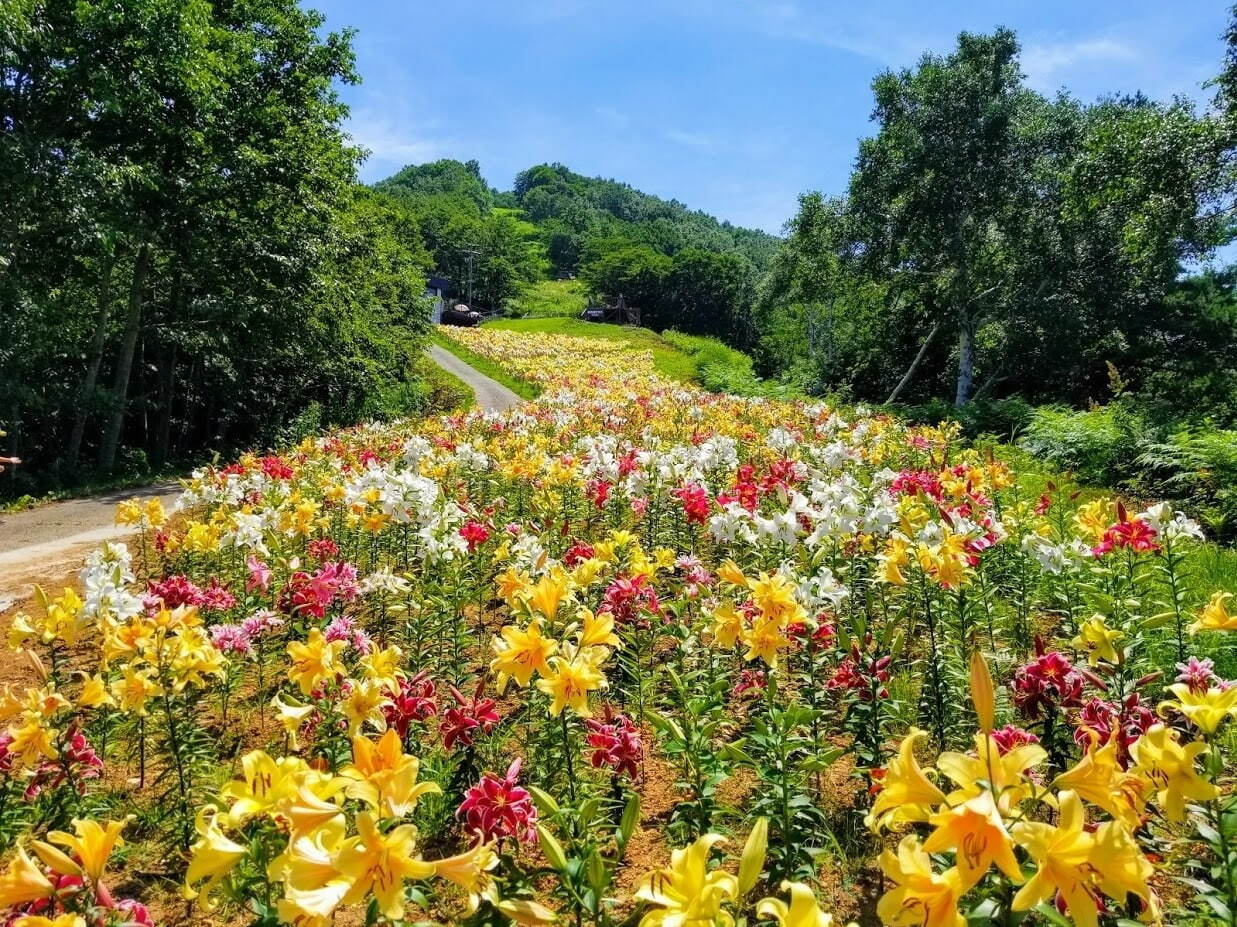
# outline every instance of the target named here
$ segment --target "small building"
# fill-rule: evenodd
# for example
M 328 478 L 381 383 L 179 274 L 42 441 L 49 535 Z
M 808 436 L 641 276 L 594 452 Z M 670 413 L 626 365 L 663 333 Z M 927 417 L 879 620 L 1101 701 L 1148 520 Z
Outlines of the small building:
M 435 275 L 428 277 L 423 296 L 433 300 L 430 319 L 436 325 L 441 322 L 443 312 L 447 304 L 453 290 L 451 283 L 447 278 Z

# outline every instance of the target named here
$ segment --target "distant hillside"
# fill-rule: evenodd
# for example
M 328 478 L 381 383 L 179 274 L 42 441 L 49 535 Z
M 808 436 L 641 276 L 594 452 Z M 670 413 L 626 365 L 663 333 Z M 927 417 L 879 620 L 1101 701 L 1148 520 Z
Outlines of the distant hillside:
M 736 226 L 678 202 L 647 194 L 615 180 L 584 177 L 559 164 L 541 164 L 518 174 L 512 193 L 499 195 L 525 211 L 527 218 L 543 229 L 550 258 L 558 268 L 574 268 L 585 253 L 589 238 L 625 238 L 671 256 L 690 248 L 743 255 L 759 270 L 764 270 L 776 252 L 780 239 L 765 232 Z
M 593 243 L 620 241 L 648 246 L 669 257 L 688 249 L 740 254 L 758 271 L 766 269 L 781 239 L 762 231 L 736 226 L 673 200 L 665 200 L 614 180 L 584 177 L 559 164 L 540 164 L 518 174 L 510 192 L 499 192 L 486 184 L 477 161 L 442 160 L 407 167 L 374 185 L 375 189 L 418 207 L 440 210 L 448 203 L 479 216 L 498 208 L 519 209 L 536 228 L 554 270 L 576 272 Z
M 586 300 L 620 296 L 641 311 L 645 326 L 720 337 L 733 346 L 744 347 L 754 339 L 749 317 L 757 278 L 771 262 L 781 240 L 762 231 L 738 227 L 676 202 L 649 195 L 617 181 L 584 177 L 560 165 L 538 165 L 517 175 L 512 191 L 498 192 L 485 182 L 477 162 L 441 161 L 406 167 L 374 188 L 408 211 L 420 229 L 424 245 L 433 256 L 435 271 L 451 281 L 460 297 L 471 291 L 473 305 L 527 312 L 574 315 Z M 569 294 L 552 277 L 574 275 Z

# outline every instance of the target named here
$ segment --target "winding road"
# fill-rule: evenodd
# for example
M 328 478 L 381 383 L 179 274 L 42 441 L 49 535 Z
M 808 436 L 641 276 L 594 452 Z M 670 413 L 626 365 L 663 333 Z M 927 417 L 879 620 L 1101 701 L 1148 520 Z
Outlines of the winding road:
M 429 349 L 430 356 L 439 366 L 462 380 L 473 390 L 476 397 L 477 406 L 484 411 L 503 411 L 521 402 L 521 398 L 510 389 L 478 371 L 445 349 L 437 345 L 431 345 Z
M 126 537 L 132 529 L 114 524 L 116 504 L 129 498 L 157 496 L 169 507 L 181 492 L 177 483 L 165 483 L 42 505 L 23 511 L 0 515 L 0 614 L 31 595 L 34 583 L 50 584 L 71 575 L 91 550 L 103 542 Z M 438 364 L 473 388 L 478 408 L 488 411 L 502 411 L 522 401 L 517 394 L 440 347 L 434 345 L 429 348 L 430 357 Z

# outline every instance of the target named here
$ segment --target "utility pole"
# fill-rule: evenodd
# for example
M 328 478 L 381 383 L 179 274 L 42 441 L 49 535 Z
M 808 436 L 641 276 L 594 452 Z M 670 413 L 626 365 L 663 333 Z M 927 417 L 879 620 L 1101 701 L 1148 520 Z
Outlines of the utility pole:
M 473 278 L 474 260 L 481 254 L 480 250 L 474 247 L 462 248 L 462 253 L 466 254 L 468 270 L 467 288 L 468 292 L 468 309 L 473 310 Z

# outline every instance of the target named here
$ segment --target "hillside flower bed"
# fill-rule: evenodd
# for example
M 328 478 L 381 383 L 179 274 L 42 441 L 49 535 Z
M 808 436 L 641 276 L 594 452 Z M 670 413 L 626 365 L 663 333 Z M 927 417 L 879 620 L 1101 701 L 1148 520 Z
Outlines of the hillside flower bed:
M 192 475 L 173 516 L 155 503 L 124 503 L 118 517 L 141 530 L 139 542 L 106 545 L 88 560 L 78 589 L 42 594 L 9 634 L 38 678 L 4 690 L 0 752 L 0 905 L 19 927 L 172 921 L 317 925 L 390 922 L 645 925 L 884 923 L 888 925 L 1234 923 L 1237 804 L 1230 798 L 1237 605 L 1228 589 L 1194 594 L 1189 559 L 1203 539 L 1197 525 L 1162 504 L 1134 512 L 1104 498 L 1081 502 L 1066 484 L 1028 498 L 1006 465 L 965 446 L 950 428 L 911 427 L 861 410 L 714 395 L 658 378 L 649 356 L 603 342 L 479 329 L 451 335 L 546 392 L 512 411 L 359 427 Z

